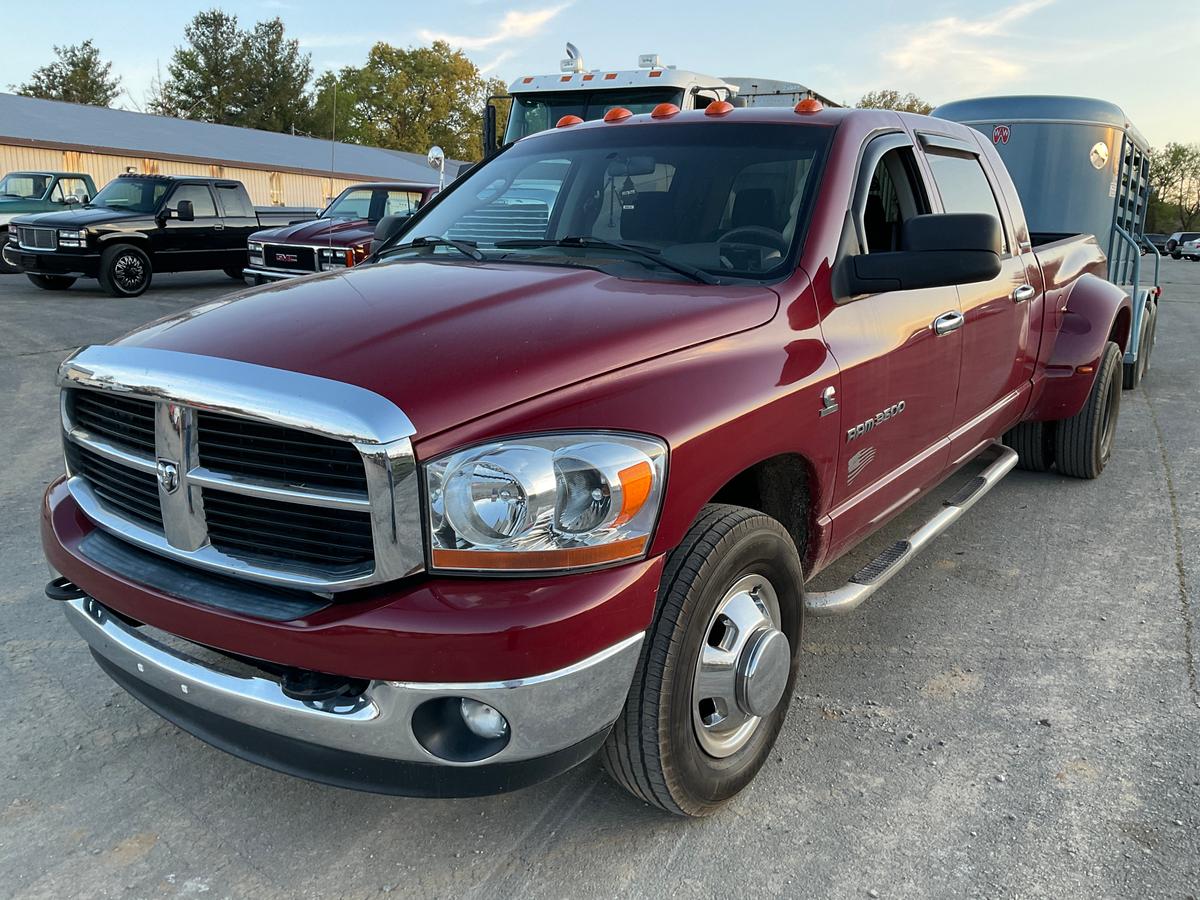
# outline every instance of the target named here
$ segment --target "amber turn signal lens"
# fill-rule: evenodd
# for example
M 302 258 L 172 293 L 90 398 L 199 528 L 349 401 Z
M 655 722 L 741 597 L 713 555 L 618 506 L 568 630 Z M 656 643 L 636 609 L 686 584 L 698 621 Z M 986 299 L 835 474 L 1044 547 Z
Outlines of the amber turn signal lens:
M 649 463 L 641 462 L 622 470 L 618 474 L 622 489 L 622 508 L 613 524 L 620 525 L 631 520 L 644 505 L 650 494 L 653 484 L 653 471 Z
M 639 557 L 645 551 L 648 539 L 644 536 L 601 545 L 542 551 L 478 551 L 434 548 L 431 555 L 433 567 L 439 569 L 496 571 L 501 570 L 536 571 L 595 566 Z
M 580 116 L 569 114 L 560 118 L 556 124 L 556 127 L 561 128 L 567 127 L 578 124 L 580 124 L 584 121 Z
M 732 103 L 724 100 L 719 100 L 708 105 L 705 109 L 705 114 L 709 116 L 723 116 L 733 111 L 734 107 Z
M 651 117 L 656 119 L 663 118 L 667 118 L 675 115 L 679 113 L 680 109 L 677 105 L 667 102 L 663 102 L 655 106 L 651 113 Z
M 633 115 L 632 111 L 623 107 L 615 107 L 606 112 L 603 118 L 604 122 L 618 122 L 628 118 Z

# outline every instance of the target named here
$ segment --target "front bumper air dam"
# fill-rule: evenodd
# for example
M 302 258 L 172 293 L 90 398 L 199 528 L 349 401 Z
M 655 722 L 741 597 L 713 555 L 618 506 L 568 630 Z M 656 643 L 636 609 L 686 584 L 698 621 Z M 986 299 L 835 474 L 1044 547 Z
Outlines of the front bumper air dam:
M 573 665 L 543 675 L 507 681 L 475 683 L 427 683 L 372 681 L 361 696 L 325 702 L 300 701 L 287 697 L 271 678 L 225 672 L 152 639 L 88 596 L 62 603 L 68 620 L 89 645 L 99 665 L 117 683 L 155 712 L 201 739 L 236 756 L 282 772 L 341 787 L 408 796 L 433 797 L 475 796 L 509 791 L 550 778 L 584 761 L 599 748 L 624 705 L 643 638 L 641 632 Z M 413 711 L 424 702 L 443 697 L 468 697 L 498 709 L 510 723 L 509 742 L 492 756 L 476 762 L 455 762 L 437 758 L 421 744 L 413 730 Z

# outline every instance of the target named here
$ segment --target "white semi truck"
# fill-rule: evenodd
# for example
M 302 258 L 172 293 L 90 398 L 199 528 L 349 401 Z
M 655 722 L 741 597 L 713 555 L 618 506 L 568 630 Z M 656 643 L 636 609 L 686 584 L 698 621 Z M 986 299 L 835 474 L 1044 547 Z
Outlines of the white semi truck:
M 552 127 L 564 116 L 574 115 L 586 120 L 598 119 L 615 106 L 629 108 L 634 114 L 651 112 L 658 103 L 671 102 L 682 110 L 701 109 L 720 99 L 738 106 L 791 106 L 807 97 L 814 97 L 827 106 L 841 105 L 797 82 L 751 77 L 717 77 L 662 64 L 658 54 L 641 54 L 637 68 L 628 70 L 587 69 L 575 45 L 567 43 L 567 57 L 560 62 L 560 73 L 520 77 L 511 83 L 508 95 L 489 98 L 484 121 L 484 153 L 490 157 L 501 145 Z M 512 101 L 507 123 L 499 141 L 498 105 L 504 101 Z

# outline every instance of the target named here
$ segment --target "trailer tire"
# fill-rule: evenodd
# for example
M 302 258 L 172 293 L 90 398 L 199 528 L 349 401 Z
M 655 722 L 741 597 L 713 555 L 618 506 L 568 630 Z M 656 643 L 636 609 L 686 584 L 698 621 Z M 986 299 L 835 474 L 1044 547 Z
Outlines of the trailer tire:
M 750 783 L 769 756 L 785 718 L 798 669 L 803 597 L 801 562 L 792 538 L 778 521 L 759 512 L 738 506 L 711 504 L 705 507 L 678 547 L 668 557 L 661 580 L 654 618 L 646 634 L 625 707 L 600 753 L 605 768 L 620 785 L 643 801 L 680 816 L 712 815 Z
M 1148 368 L 1149 348 L 1154 311 L 1152 302 L 1147 299 L 1143 315 L 1143 323 L 1138 343 L 1136 361 L 1132 363 L 1123 363 L 1123 389 L 1130 390 L 1136 388 L 1145 376 Z
M 1071 418 L 1060 421 L 1056 431 L 1056 460 L 1058 469 L 1062 474 L 1078 478 L 1093 479 L 1099 476 L 1109 460 L 1116 432 L 1121 396 L 1121 351 L 1116 343 L 1108 341 L 1101 355 L 1097 373 L 1087 400 L 1080 412 Z
M 49 275 L 30 273 L 26 273 L 28 280 L 40 289 L 50 291 L 60 291 L 69 289 L 75 283 L 76 278 L 71 276 Z
M 1016 451 L 1018 455 L 1018 467 L 1027 471 L 1046 472 L 1052 467 L 1055 459 L 1055 422 L 1021 422 L 1003 436 L 1003 443 Z
M 1148 328 L 1149 336 L 1146 348 L 1146 372 L 1148 373 L 1156 342 L 1157 319 L 1159 312 L 1158 303 L 1151 303 L 1149 306 L 1150 319 Z
M 128 298 L 139 296 L 147 290 L 151 283 L 153 272 L 150 259 L 146 253 L 131 244 L 121 244 L 104 249 L 102 254 L 98 276 L 101 286 L 111 297 Z

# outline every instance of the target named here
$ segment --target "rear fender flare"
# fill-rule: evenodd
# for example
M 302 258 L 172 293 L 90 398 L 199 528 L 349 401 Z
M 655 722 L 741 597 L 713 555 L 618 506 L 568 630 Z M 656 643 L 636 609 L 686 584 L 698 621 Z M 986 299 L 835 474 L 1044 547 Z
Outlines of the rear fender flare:
M 1105 344 L 1112 339 L 1124 352 L 1128 345 L 1132 308 L 1130 297 L 1123 289 L 1091 273 L 1085 273 L 1079 277 L 1070 290 L 1064 311 L 1046 310 L 1047 327 L 1053 327 L 1053 316 L 1058 316 L 1058 328 L 1051 354 L 1045 365 L 1041 391 L 1025 418 L 1029 420 L 1048 421 L 1070 418 L 1081 410 L 1091 390 Z

